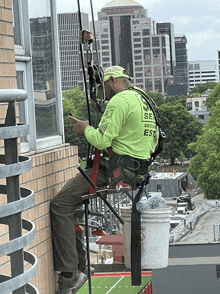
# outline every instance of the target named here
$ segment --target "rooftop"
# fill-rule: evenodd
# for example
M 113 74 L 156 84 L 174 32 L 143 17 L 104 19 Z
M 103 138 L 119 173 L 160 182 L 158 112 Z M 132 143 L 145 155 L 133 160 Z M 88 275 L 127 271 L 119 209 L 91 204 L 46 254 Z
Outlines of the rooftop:
M 202 206 L 202 210 L 200 214 L 197 219 L 193 222 L 192 223 L 192 231 L 188 231 L 188 232 L 184 237 L 184 231 L 182 238 L 175 244 L 194 244 L 213 243 L 214 241 L 214 232 L 213 225 L 220 225 L 220 208 L 218 205 L 214 208 L 215 202 L 215 200 L 212 201 L 207 201 L 203 202 Z M 213 206 L 208 205 L 209 202 L 212 203 L 213 201 Z
M 156 172 L 151 174 L 151 180 L 154 179 L 175 179 L 184 177 L 186 174 L 186 172 L 179 172 L 173 171 L 175 172 Z
M 120 7 L 127 7 L 125 8 L 132 7 L 142 7 L 143 9 L 143 6 L 137 2 L 133 0 L 113 0 L 111 1 L 104 6 L 103 9 L 105 9 Z

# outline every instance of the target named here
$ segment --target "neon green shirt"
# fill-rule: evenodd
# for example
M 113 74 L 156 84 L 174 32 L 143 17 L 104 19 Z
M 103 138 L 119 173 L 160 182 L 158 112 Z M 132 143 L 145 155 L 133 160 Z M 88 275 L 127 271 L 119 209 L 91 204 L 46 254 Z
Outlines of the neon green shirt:
M 149 160 L 156 147 L 158 142 L 159 132 L 158 126 L 156 124 L 154 115 L 148 104 L 140 94 L 129 89 L 118 93 L 111 98 L 103 115 L 97 129 L 95 129 L 91 126 L 87 126 L 84 133 L 88 142 L 100 150 L 105 150 L 106 148 L 111 146 L 114 152 L 121 155 L 129 155 L 136 158 Z

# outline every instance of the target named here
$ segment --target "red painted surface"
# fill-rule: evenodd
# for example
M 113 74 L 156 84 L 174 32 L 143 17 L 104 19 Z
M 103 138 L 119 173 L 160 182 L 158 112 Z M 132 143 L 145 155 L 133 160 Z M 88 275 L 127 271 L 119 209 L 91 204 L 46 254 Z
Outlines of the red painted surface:
M 103 236 L 98 240 L 96 242 L 97 244 L 112 245 L 112 249 L 114 253 L 114 263 L 121 264 L 123 260 L 124 252 L 123 240 L 123 236 L 121 235 L 105 235 L 107 236 Z
M 131 272 L 116 272 L 112 273 L 96 273 L 92 276 L 95 277 L 112 277 L 127 276 L 131 276 Z M 142 272 L 142 276 L 151 276 L 152 274 L 152 272 Z
M 150 282 L 147 287 L 142 293 L 143 294 L 152 294 L 152 282 Z
M 123 245 L 123 236 L 121 235 L 105 235 L 107 236 L 103 236 L 98 240 L 96 242 L 97 244 L 112 245 Z

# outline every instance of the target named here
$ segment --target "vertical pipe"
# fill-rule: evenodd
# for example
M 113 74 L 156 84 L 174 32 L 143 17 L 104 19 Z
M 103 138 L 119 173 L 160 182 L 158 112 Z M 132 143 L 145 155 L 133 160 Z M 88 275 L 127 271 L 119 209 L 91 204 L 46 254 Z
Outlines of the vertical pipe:
M 87 256 L 88 272 L 89 288 L 89 294 L 92 294 L 91 276 L 90 260 L 90 256 L 89 241 L 89 233 L 88 216 L 88 210 L 89 200 L 85 200 L 85 220 L 86 236 L 86 240 L 87 252 Z

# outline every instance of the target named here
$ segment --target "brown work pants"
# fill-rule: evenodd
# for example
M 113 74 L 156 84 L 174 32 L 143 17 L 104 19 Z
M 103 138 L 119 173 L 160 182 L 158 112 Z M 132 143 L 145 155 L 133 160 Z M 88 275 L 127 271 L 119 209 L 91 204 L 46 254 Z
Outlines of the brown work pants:
M 81 196 L 88 194 L 90 185 L 80 172 L 76 176 L 68 181 L 54 199 L 51 200 L 51 224 L 53 245 L 54 265 L 55 271 L 72 272 L 78 269 L 80 270 L 84 270 L 86 266 L 86 252 L 84 242 L 84 236 L 83 232 L 76 232 L 75 229 L 76 209 L 81 208 L 84 203 L 81 199 Z M 99 171 L 99 174 L 97 184 L 98 187 L 107 185 L 107 179 L 106 175 L 103 171 Z M 88 169 L 84 172 L 89 176 L 91 175 L 92 169 Z

